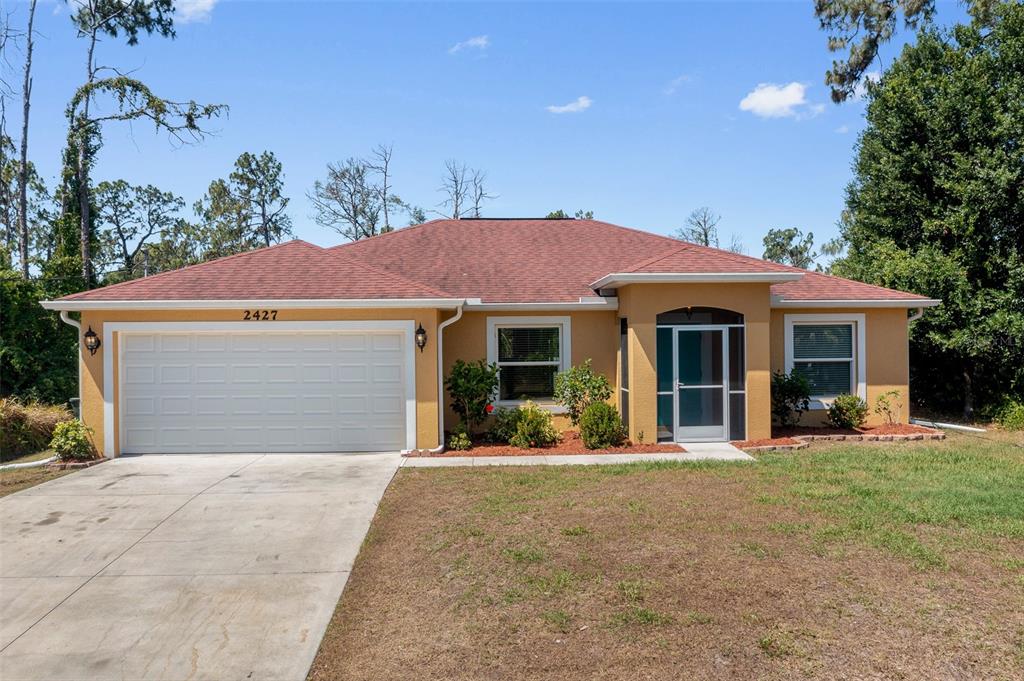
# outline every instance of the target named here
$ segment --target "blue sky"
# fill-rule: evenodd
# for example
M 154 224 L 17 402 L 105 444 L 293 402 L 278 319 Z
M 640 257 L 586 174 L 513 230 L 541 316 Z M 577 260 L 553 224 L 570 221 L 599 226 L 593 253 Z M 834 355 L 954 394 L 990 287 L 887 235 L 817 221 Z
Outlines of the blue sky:
M 218 133 L 197 146 L 176 148 L 146 125 L 108 125 L 94 177 L 155 185 L 182 195 L 191 207 L 212 179 L 226 176 L 240 152 L 272 150 L 283 163 L 296 236 L 323 245 L 338 243 L 339 236 L 314 224 L 306 194 L 329 162 L 366 154 L 378 143 L 394 144 L 395 189 L 405 200 L 430 208 L 442 201 L 438 189 L 445 159 L 454 158 L 487 172 L 489 189 L 500 196 L 486 207 L 487 216 L 540 216 L 555 208 L 593 210 L 599 219 L 667 234 L 679 226 L 692 209 L 706 204 L 722 215 L 722 241 L 737 233 L 751 255 L 761 255 L 761 237 L 771 227 L 796 227 L 814 232 L 818 244 L 835 235 L 858 130 L 863 126 L 863 103 L 831 104 L 822 78 L 831 60 L 809 2 L 612 4 L 429 4 L 180 0 L 176 41 L 144 36 L 135 48 L 109 38 L 98 49 L 98 61 L 132 72 L 162 97 L 229 104 L 230 116 L 213 124 Z M 85 43 L 75 38 L 64 2 L 40 2 L 30 154 L 52 187 L 65 137 L 64 106 L 84 74 Z M 939 14 L 948 18 L 957 8 L 943 5 Z

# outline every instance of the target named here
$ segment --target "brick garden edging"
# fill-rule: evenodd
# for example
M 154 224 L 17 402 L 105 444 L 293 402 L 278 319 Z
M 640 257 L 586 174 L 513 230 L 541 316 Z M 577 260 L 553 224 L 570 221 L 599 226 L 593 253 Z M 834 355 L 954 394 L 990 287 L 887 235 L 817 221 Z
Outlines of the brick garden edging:
M 802 442 L 797 444 L 784 444 L 768 445 L 745 447 L 741 447 L 742 450 L 748 452 L 760 452 L 783 451 L 792 451 L 804 449 L 810 446 L 808 442 Z
M 944 440 L 947 436 L 942 431 L 931 433 L 891 434 L 828 434 L 794 435 L 790 437 L 806 442 L 819 441 L 879 441 L 883 442 L 900 441 Z
M 58 470 L 73 469 L 82 469 L 97 465 L 106 461 L 106 458 L 99 458 L 86 461 L 77 461 L 63 462 L 59 461 L 47 464 L 47 467 Z

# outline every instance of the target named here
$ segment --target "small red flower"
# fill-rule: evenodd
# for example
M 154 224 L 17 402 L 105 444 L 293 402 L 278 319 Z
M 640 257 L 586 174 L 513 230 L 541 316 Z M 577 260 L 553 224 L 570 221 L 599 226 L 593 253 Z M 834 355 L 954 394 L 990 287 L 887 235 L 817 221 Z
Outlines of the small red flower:
M 488 404 L 485 408 L 486 413 L 491 414 L 494 410 L 494 405 L 492 404 Z

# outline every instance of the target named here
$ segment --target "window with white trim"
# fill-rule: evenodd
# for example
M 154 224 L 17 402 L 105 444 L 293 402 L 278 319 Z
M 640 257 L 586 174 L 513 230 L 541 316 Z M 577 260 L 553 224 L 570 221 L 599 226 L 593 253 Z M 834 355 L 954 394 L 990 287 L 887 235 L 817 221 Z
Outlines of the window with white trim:
M 527 399 L 543 403 L 553 401 L 554 378 L 557 373 L 568 368 L 569 318 L 526 318 L 522 317 L 500 318 L 488 318 L 488 361 L 497 364 L 499 371 L 498 404 L 513 404 Z
M 855 322 L 837 322 L 832 323 L 795 323 L 792 327 L 791 349 L 792 371 L 805 377 L 811 385 L 811 396 L 819 398 L 828 398 L 843 394 L 857 394 L 856 346 L 857 338 Z

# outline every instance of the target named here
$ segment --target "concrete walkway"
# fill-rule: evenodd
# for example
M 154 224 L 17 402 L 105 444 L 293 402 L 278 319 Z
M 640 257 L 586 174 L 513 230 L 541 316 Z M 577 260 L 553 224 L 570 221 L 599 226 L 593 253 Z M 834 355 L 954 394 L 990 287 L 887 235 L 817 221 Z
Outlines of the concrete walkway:
M 401 467 L 503 466 L 556 465 L 601 465 L 659 461 L 672 461 L 689 462 L 715 460 L 720 461 L 755 461 L 753 457 L 725 441 L 712 443 L 679 443 L 684 450 L 677 453 L 568 455 L 532 456 L 499 456 L 403 457 Z
M 123 457 L 0 499 L 0 680 L 122 679 L 304 680 L 378 503 L 401 460 L 397 453 L 348 455 L 192 455 Z

